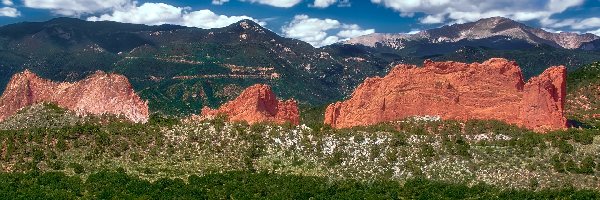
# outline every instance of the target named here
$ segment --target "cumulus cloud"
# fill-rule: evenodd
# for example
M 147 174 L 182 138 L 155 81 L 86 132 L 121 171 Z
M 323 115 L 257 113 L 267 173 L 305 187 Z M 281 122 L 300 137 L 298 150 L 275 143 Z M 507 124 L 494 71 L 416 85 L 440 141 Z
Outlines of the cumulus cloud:
M 0 17 L 17 17 L 21 15 L 21 14 L 16 8 L 8 7 L 2 7 L 4 8 L 0 8 Z
M 97 16 L 89 17 L 87 21 L 114 21 L 127 23 L 144 24 L 150 25 L 171 24 L 181 25 L 193 27 L 206 28 L 218 28 L 223 27 L 244 19 L 248 19 L 256 21 L 264 25 L 264 22 L 261 22 L 248 16 L 232 16 L 218 15 L 210 10 L 206 10 L 191 11 L 191 8 L 187 7 L 178 7 L 162 3 L 145 3 L 140 6 L 133 6 L 128 9 L 117 10 L 109 14 L 105 14 L 98 17 Z
M 89 17 L 88 20 L 91 21 L 113 21 L 129 23 L 144 24 L 154 25 L 165 24 L 177 24 L 177 22 L 181 20 L 182 16 L 182 12 L 188 8 L 177 7 L 162 3 L 145 3 L 140 6 L 134 6 L 128 9 L 118 10 L 115 11 L 111 14 L 105 14 L 98 17 Z
M 336 3 L 338 1 L 336 0 L 315 0 L 313 5 L 312 6 L 320 8 L 325 8 L 330 6 Z
M 212 0 L 212 4 L 215 5 L 222 5 L 230 1 L 228 0 Z
M 2 4 L 4 4 L 6 6 L 12 6 L 15 4 L 11 1 L 13 0 L 2 0 Z
M 542 24 L 549 27 L 556 28 L 561 28 L 568 27 L 572 29 L 579 30 L 591 29 L 596 28 L 600 28 L 600 17 L 590 17 L 592 18 L 578 19 L 573 19 L 553 20 L 551 19 L 542 21 Z
M 50 10 L 56 14 L 68 16 L 78 16 L 84 14 L 91 14 L 104 11 L 109 11 L 131 6 L 131 5 L 135 3 L 130 0 L 22 0 L 24 6 L 29 8 L 44 9 Z
M 257 3 L 277 7 L 287 8 L 292 7 L 296 5 L 302 1 L 303 0 L 242 0 L 240 1 L 245 1 L 253 3 Z
M 315 47 L 319 47 L 331 44 L 354 37 L 374 33 L 375 29 L 362 29 L 359 25 L 353 24 L 345 24 L 333 19 L 327 19 L 311 18 L 306 15 L 296 15 L 292 21 L 281 28 L 284 36 L 301 40 L 307 42 Z
M 424 24 L 436 24 L 443 23 L 444 21 L 444 15 L 429 15 L 425 17 L 420 19 L 419 21 Z
M 563 19 L 559 20 L 551 19 L 542 20 L 541 23 L 543 26 L 550 27 L 548 29 L 552 30 L 559 29 L 563 29 L 567 28 L 572 30 L 569 32 L 584 33 L 591 33 L 596 35 L 600 35 L 600 17 L 592 17 L 588 18 L 579 19 L 571 18 Z
M 449 21 L 456 23 L 461 23 L 475 21 L 484 18 L 502 16 L 521 21 L 538 20 L 549 19 L 553 14 L 560 13 L 571 7 L 578 6 L 582 4 L 585 0 L 491 0 L 487 1 L 475 0 L 370 0 L 374 3 L 379 4 L 397 11 L 403 16 L 413 16 L 414 13 L 424 13 L 426 16 L 420 19 L 421 23 L 443 23 Z
M 249 19 L 254 21 L 264 26 L 266 23 L 262 21 L 257 20 L 248 16 L 234 16 L 218 15 L 213 12 L 209 10 L 200 10 L 198 11 L 191 12 L 183 15 L 183 21 L 182 25 L 194 27 L 205 28 L 217 28 L 226 26 L 244 19 Z
M 337 7 L 351 7 L 351 3 L 350 0 L 315 0 L 313 4 L 309 5 L 312 7 L 321 8 L 326 8 L 331 6 L 335 4 L 337 4 Z

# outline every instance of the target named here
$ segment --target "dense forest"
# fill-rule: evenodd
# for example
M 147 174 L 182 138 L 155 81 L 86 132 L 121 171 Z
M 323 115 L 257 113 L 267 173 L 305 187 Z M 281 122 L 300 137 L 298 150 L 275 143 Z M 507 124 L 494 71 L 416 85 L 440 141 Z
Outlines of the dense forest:
M 360 182 L 352 180 L 334 181 L 319 177 L 271 174 L 262 172 L 257 173 L 243 172 L 232 172 L 202 176 L 191 175 L 186 180 L 163 178 L 152 182 L 128 175 L 122 168 L 114 171 L 101 171 L 90 175 L 84 180 L 78 177 L 69 176 L 59 172 L 49 172 L 43 173 L 36 171 L 25 173 L 0 174 L 0 196 L 7 199 L 156 199 L 596 199 L 600 198 L 600 192 L 589 190 L 576 190 L 571 188 L 556 190 L 527 191 L 523 190 L 504 190 L 481 184 L 470 186 L 432 181 L 420 178 L 408 180 L 403 183 L 395 181 L 382 181 Z

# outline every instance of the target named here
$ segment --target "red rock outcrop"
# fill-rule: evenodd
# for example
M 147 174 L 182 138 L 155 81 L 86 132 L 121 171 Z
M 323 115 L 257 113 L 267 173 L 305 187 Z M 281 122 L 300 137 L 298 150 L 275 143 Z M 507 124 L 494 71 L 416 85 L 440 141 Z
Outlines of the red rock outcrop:
M 280 124 L 287 122 L 290 122 L 295 125 L 299 124 L 299 114 L 296 100 L 278 101 L 270 86 L 260 84 L 256 84 L 246 89 L 235 99 L 223 105 L 218 109 L 214 110 L 207 107 L 203 107 L 201 115 L 205 117 L 215 116 L 219 114 L 223 114 L 227 115 L 230 121 L 245 121 L 251 124 L 262 122 L 272 122 Z
M 515 62 L 498 58 L 494 58 L 482 63 L 437 62 L 425 61 L 423 68 L 409 65 L 398 65 L 385 77 L 368 78 L 354 92 L 349 100 L 328 105 L 325 115 L 325 123 L 335 128 L 343 128 L 376 124 L 382 122 L 402 119 L 407 117 L 428 115 L 439 116 L 443 119 L 465 120 L 474 119 L 494 119 L 521 126 L 540 132 L 566 128 L 567 124 L 563 112 L 566 90 L 566 70 L 564 66 L 551 67 L 541 74 L 525 83 L 520 69 Z
M 9 82 L 0 100 L 0 121 L 1 121 L 14 114 L 19 110 L 25 107 L 44 102 L 54 103 L 63 108 L 74 111 L 80 115 L 94 114 L 92 115 L 112 114 L 124 117 L 134 122 L 147 122 L 149 115 L 148 107 L 146 102 L 140 99 L 135 93 L 131 85 L 126 77 L 118 74 L 109 74 L 99 71 L 83 80 L 71 83 L 61 83 L 43 79 L 27 70 L 21 73 L 15 74 Z

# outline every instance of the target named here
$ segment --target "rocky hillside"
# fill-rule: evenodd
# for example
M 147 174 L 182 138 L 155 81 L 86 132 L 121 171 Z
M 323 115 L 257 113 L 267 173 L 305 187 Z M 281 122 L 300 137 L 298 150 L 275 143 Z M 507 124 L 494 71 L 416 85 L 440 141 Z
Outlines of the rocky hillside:
M 494 119 L 540 131 L 563 129 L 567 127 L 566 119 L 563 114 L 566 91 L 566 70 L 564 66 L 551 67 L 539 76 L 524 82 L 521 70 L 517 64 L 504 59 L 492 59 L 482 63 L 469 64 L 453 62 L 438 62 L 426 61 L 421 69 L 410 65 L 398 65 L 385 77 L 370 78 L 358 87 L 349 100 L 332 104 L 327 109 L 325 116 L 325 123 L 337 128 L 346 128 L 356 126 L 372 125 L 387 121 L 400 120 L 409 117 L 431 116 L 443 119 L 462 120 L 480 119 L 487 120 Z
M 30 71 L 26 70 L 13 76 L 0 99 L 0 122 L 8 117 L 13 115 L 23 108 L 40 103 L 53 103 L 61 107 L 75 112 L 79 115 L 84 115 L 91 114 L 96 115 L 109 114 L 122 116 L 134 122 L 147 122 L 149 114 L 147 102 L 143 101 L 134 91 L 127 78 L 121 75 L 113 74 L 109 74 L 99 71 L 83 80 L 76 82 L 55 82 L 41 78 Z

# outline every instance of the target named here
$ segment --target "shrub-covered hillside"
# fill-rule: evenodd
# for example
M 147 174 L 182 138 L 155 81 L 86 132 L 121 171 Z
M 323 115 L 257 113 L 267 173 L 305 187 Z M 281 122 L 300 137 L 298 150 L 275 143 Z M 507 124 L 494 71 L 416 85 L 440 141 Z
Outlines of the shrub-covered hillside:
M 494 121 L 471 121 L 464 123 L 453 121 L 438 121 L 432 118 L 416 118 L 368 127 L 338 130 L 303 126 L 261 124 L 229 123 L 222 118 L 199 122 L 184 122 L 180 120 L 153 116 L 148 124 L 132 124 L 115 120 L 88 120 L 84 123 L 59 127 L 32 126 L 32 128 L 17 130 L 5 130 L 0 132 L 1 158 L 0 166 L 2 171 L 10 173 L 35 171 L 44 172 L 61 172 L 71 176 L 86 178 L 99 171 L 123 168 L 131 176 L 151 181 L 167 178 L 187 179 L 191 175 L 203 176 L 216 173 L 227 173 L 232 171 L 255 172 L 267 172 L 273 174 L 321 177 L 330 180 L 355 180 L 362 182 L 381 180 L 402 182 L 417 178 L 471 186 L 482 183 L 501 188 L 524 189 L 564 188 L 597 189 L 600 184 L 597 176 L 600 171 L 599 149 L 600 139 L 596 130 L 581 130 L 573 129 L 542 135 Z
M 585 125 L 597 127 L 600 125 L 600 62 L 595 62 L 595 63 L 588 65 L 569 74 L 567 81 L 568 87 L 567 100 L 565 106 L 566 113 L 568 117 L 583 123 Z

